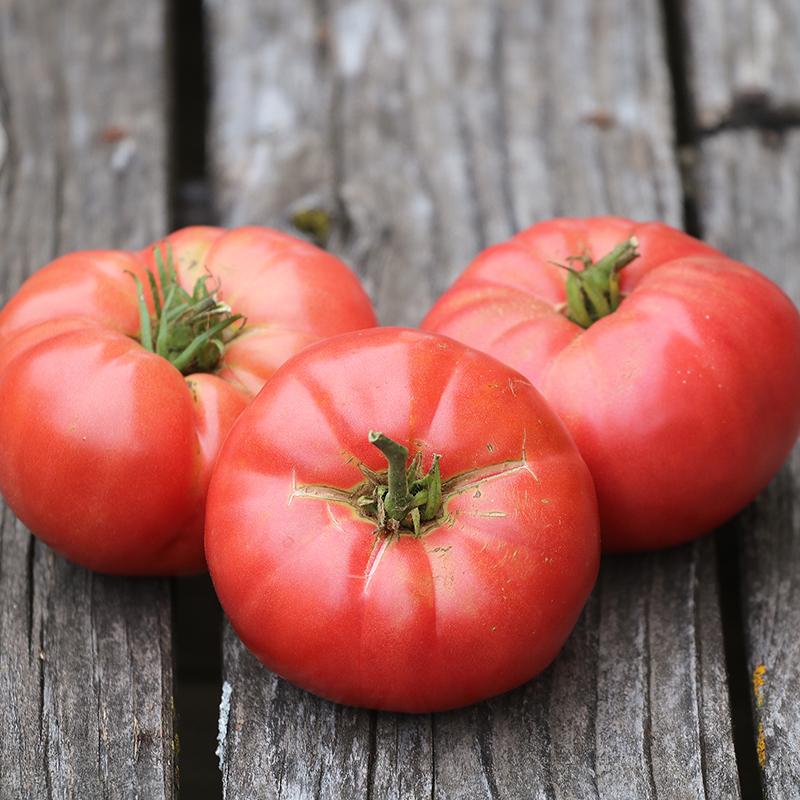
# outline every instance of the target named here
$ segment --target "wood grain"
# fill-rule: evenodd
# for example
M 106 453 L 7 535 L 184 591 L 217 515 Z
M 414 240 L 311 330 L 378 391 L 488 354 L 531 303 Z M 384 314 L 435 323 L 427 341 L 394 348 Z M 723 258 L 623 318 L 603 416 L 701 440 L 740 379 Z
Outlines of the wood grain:
M 800 444 L 768 489 L 734 523 L 739 543 L 748 676 L 751 685 L 756 741 L 752 743 L 759 759 L 764 796 L 772 800 L 800 797 L 800 655 L 800 577 L 796 566 L 800 563 Z M 799 234 L 796 220 L 800 217 L 800 130 L 781 134 L 753 130 L 729 132 L 711 137 L 702 143 L 698 168 L 698 183 L 701 218 L 709 241 L 732 255 L 757 267 L 785 288 L 796 304 L 800 301 Z
M 701 128 L 713 128 L 725 123 L 741 124 L 759 118 L 792 116 L 796 123 L 800 115 L 800 5 L 795 0 L 681 0 L 681 7 L 685 9 L 685 30 L 691 46 L 688 55 L 697 120 Z
M 547 215 L 619 213 L 680 223 L 681 193 L 675 162 L 670 94 L 658 4 L 630 0 L 549 2 L 346 2 L 207 0 L 213 52 L 211 154 L 220 212 L 225 223 L 255 222 L 287 225 L 295 210 L 314 207 L 326 210 L 334 221 L 330 247 L 351 262 L 365 279 L 384 323 L 417 324 L 440 291 L 479 249 Z M 712 540 L 659 555 L 606 559 L 598 586 L 576 630 L 558 660 L 543 676 L 512 693 L 462 711 L 430 716 L 375 714 L 332 706 L 286 684 L 258 665 L 229 631 L 224 641 L 227 704 L 221 734 L 226 797 L 338 797 L 342 785 L 351 797 L 458 798 L 731 798 L 740 795 L 732 747 Z
M 64 250 L 102 246 L 141 246 L 166 227 L 166 153 L 164 124 L 163 7 L 159 0 L 135 3 L 80 0 L 61 5 L 38 0 L 5 0 L 0 6 L 0 300 L 5 301 L 25 277 Z M 165 581 L 118 580 L 97 576 L 70 564 L 33 539 L 7 508 L 0 508 L 0 798 L 173 798 L 174 771 L 169 588 Z

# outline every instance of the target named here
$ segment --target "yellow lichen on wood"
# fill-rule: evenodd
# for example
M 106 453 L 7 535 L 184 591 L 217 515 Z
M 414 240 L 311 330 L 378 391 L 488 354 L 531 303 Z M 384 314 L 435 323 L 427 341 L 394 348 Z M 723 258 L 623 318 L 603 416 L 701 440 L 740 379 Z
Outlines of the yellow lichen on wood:
M 757 735 L 757 752 L 758 762 L 761 769 L 764 769 L 766 764 L 766 742 L 763 727 L 763 723 L 759 721 Z
M 765 684 L 765 680 L 767 669 L 763 663 L 758 665 L 754 668 L 752 679 L 753 691 L 757 707 L 761 707 L 763 704 L 763 688 Z

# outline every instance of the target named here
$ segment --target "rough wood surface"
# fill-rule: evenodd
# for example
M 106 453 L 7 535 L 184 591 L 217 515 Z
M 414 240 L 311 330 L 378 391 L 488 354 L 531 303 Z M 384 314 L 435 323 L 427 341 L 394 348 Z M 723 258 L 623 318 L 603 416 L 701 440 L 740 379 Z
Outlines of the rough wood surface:
M 329 247 L 353 263 L 366 280 L 384 323 L 417 324 L 436 296 L 479 249 L 546 215 L 616 212 L 680 222 L 680 191 L 671 136 L 672 118 L 660 10 L 653 0 L 549 2 L 415 2 L 207 0 L 213 54 L 211 152 L 219 207 L 224 223 L 260 222 L 286 225 L 294 210 L 321 207 L 334 219 Z M 606 560 L 599 584 L 574 634 L 556 663 L 537 680 L 511 694 L 463 711 L 431 716 L 377 714 L 331 706 L 285 683 L 259 666 L 229 631 L 225 638 L 225 685 L 220 723 L 221 764 L 227 797 L 656 798 L 733 798 L 739 794 L 731 737 L 717 595 L 713 540 L 660 555 Z
M 757 501 L 737 521 L 748 668 L 751 685 L 757 753 L 765 797 L 774 800 L 800 797 L 800 636 L 800 468 L 800 444 L 792 458 Z M 796 223 L 800 217 L 800 130 L 782 134 L 738 130 L 711 137 L 701 145 L 698 175 L 701 217 L 708 240 L 727 252 L 759 268 L 785 288 L 796 303 L 800 303 L 800 232 Z
M 725 122 L 740 123 L 753 116 L 793 116 L 796 121 L 800 115 L 800 4 L 794 0 L 665 0 L 681 4 L 685 11 L 684 28 L 690 44 L 689 61 L 695 107 L 699 124 L 704 128 L 713 128 Z
M 164 229 L 166 192 L 162 4 L 159 0 L 131 3 L 120 0 L 76 0 L 65 5 L 38 0 L 2 0 L 0 6 L 0 301 L 5 301 L 26 276 L 65 250 L 96 246 L 141 246 Z M 3 800 L 39 798 L 172 798 L 174 771 L 169 589 L 167 582 L 107 579 L 69 564 L 32 538 L 6 507 L 0 507 L 0 796 Z

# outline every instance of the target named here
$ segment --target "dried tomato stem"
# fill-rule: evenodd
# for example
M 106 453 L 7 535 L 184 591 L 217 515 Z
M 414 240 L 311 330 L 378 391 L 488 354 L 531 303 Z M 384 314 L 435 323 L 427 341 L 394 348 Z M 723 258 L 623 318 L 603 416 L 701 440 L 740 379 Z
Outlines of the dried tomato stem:
M 386 513 L 390 518 L 400 521 L 406 516 L 411 506 L 412 498 L 408 490 L 408 478 L 406 470 L 406 465 L 408 457 L 408 449 L 380 432 L 369 431 L 369 441 L 382 451 L 388 462 L 388 473 L 387 477 L 388 489 L 383 500 Z

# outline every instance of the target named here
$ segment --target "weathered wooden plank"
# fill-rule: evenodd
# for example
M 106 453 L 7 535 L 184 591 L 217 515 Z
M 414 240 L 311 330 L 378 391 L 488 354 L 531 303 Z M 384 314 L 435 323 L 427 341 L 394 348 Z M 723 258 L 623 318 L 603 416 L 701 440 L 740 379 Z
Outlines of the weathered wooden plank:
M 682 0 L 685 16 L 684 28 L 691 44 L 689 63 L 697 120 L 702 128 L 713 128 L 725 122 L 745 122 L 754 115 L 798 115 L 800 110 L 800 5 L 795 0 Z
M 800 637 L 800 574 L 800 446 L 795 446 L 792 458 L 757 501 L 737 519 L 748 669 L 751 677 L 757 752 L 765 798 L 800 798 Z M 800 302 L 800 232 L 796 223 L 800 216 L 800 130 L 779 134 L 751 130 L 721 133 L 702 142 L 698 167 L 698 182 L 701 218 L 708 240 L 732 255 L 759 268 L 785 288 L 796 303 Z
M 705 238 L 725 252 L 755 266 L 784 288 L 796 304 L 800 302 L 800 233 L 797 222 L 800 217 L 800 131 L 779 132 L 751 130 L 725 132 L 703 139 L 699 151 L 696 180 L 700 212 Z
M 165 229 L 166 151 L 164 123 L 163 4 L 158 0 L 130 4 L 121 0 L 80 0 L 63 5 L 37 0 L 5 0 L 0 6 L 0 291 L 5 301 L 24 277 L 65 250 L 96 246 L 140 246 Z M 32 537 L 4 506 L 0 536 L 0 794 L 4 798 L 172 798 L 174 777 L 169 587 L 165 581 L 107 579 L 67 563 Z
M 319 206 L 332 214 L 331 246 L 364 274 L 384 323 L 416 324 L 439 293 L 478 249 L 526 224 L 553 214 L 624 213 L 679 222 L 681 201 L 671 130 L 670 96 L 658 4 L 633 0 L 493 3 L 488 0 L 382 3 L 277 0 L 267 8 L 253 0 L 208 0 L 213 49 L 212 160 L 223 221 L 286 224 L 295 209 Z M 430 716 L 399 716 L 336 708 L 290 687 L 257 665 L 230 632 L 225 639 L 226 714 L 221 729 L 223 778 L 228 797 L 334 797 L 342 784 L 350 797 L 514 798 L 738 797 L 730 730 L 712 540 L 660 555 L 609 559 L 582 619 L 559 659 L 543 676 L 509 695 L 462 711 Z M 332 755 L 345 741 L 349 749 L 342 762 Z

